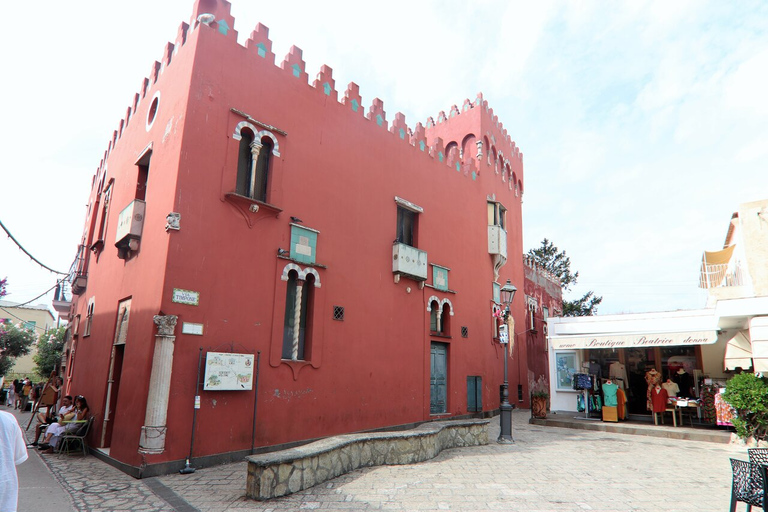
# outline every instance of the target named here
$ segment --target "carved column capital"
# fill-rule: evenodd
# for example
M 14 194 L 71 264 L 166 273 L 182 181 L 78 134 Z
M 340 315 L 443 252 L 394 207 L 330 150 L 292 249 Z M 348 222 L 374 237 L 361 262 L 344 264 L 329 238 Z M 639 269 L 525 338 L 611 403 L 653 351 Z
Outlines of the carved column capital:
M 174 332 L 175 328 L 178 318 L 176 315 L 155 315 L 153 318 L 154 323 L 158 326 L 158 336 L 175 336 Z
M 254 140 L 254 141 L 250 143 L 250 146 L 251 152 L 254 157 L 258 157 L 259 153 L 263 146 L 259 141 Z
M 482 139 L 478 139 L 477 141 L 476 139 L 477 153 L 477 157 L 479 161 L 482 157 L 483 143 Z

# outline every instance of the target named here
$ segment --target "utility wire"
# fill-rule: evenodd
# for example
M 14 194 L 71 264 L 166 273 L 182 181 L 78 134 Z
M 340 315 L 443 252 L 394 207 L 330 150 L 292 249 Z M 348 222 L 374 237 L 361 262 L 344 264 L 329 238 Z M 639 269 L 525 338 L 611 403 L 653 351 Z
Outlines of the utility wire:
M 63 275 L 68 275 L 68 273 L 59 272 L 45 265 L 38 260 L 23 247 L 13 236 L 0 220 L 0 227 L 5 231 L 7 235 L 25 254 L 39 265 L 44 268 L 56 274 Z
M 59 282 L 55 284 L 50 288 L 41 294 L 34 298 L 24 303 L 16 305 L 12 307 L 21 307 L 27 305 L 36 300 L 42 297 L 51 291 L 59 285 Z

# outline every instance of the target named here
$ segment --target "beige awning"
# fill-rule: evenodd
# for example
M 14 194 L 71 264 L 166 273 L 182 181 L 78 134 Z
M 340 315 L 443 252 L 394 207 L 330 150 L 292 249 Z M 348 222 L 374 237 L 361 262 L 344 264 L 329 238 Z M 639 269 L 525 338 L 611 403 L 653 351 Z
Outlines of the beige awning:
M 713 330 L 709 331 L 697 331 L 654 333 L 643 333 L 612 335 L 603 334 L 585 335 L 550 336 L 551 347 L 556 350 L 565 349 L 588 349 L 611 348 L 635 348 L 665 346 L 689 346 L 713 344 L 717 341 L 717 332 Z
M 727 342 L 724 359 L 724 370 L 734 370 L 739 367 L 746 370 L 752 367 L 752 346 L 747 333 L 743 331 L 739 331 L 736 335 Z
M 735 245 L 731 245 L 731 246 L 719 251 L 704 251 L 703 259 L 702 263 L 705 265 L 712 265 L 725 264 L 729 262 L 731 258 L 733 252 L 735 248 Z

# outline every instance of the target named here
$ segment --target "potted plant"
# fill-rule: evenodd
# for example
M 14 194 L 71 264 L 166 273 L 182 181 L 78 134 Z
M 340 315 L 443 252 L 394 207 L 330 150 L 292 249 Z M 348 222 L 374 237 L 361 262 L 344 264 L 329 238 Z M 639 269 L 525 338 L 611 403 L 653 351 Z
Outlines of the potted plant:
M 545 419 L 547 415 L 548 403 L 549 396 L 548 389 L 548 384 L 542 375 L 532 387 L 531 396 L 531 409 L 532 417 L 535 418 Z

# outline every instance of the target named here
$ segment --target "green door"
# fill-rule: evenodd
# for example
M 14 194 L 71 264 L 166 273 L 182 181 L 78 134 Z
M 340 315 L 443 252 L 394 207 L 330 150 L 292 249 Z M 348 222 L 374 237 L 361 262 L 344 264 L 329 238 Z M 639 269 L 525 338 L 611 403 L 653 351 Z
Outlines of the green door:
M 430 414 L 436 414 L 445 413 L 447 409 L 447 345 L 442 343 L 431 342 L 431 365 L 430 388 L 431 392 L 430 403 Z

